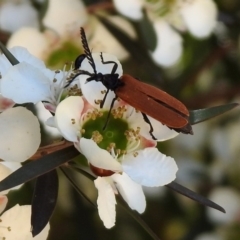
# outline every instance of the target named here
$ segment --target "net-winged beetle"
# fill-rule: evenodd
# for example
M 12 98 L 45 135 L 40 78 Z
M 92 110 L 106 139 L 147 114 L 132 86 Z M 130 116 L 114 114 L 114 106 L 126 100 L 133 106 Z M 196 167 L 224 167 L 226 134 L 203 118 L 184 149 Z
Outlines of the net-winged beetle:
M 102 108 L 109 90 L 113 90 L 116 95 L 111 104 L 109 114 L 117 98 L 121 99 L 141 112 L 145 121 L 150 125 L 150 133 L 154 140 L 155 138 L 153 134 L 153 128 L 148 116 L 150 116 L 163 124 L 176 131 L 188 134 L 193 134 L 191 125 L 188 120 L 189 118 L 189 112 L 183 103 L 160 89 L 140 81 L 129 75 L 124 74 L 120 78 L 116 71 L 118 66 L 116 62 L 112 61 L 104 61 L 102 53 L 100 54 L 101 60 L 103 64 L 112 64 L 113 66 L 110 74 L 102 74 L 101 72 L 97 72 L 95 63 L 93 59 L 92 54 L 89 48 L 85 33 L 83 28 L 81 28 L 80 33 L 85 54 L 80 55 L 75 61 L 74 65 L 75 69 L 79 69 L 79 70 L 75 77 L 81 75 L 88 75 L 87 82 L 95 80 L 93 81 L 101 82 L 105 86 L 107 90 L 103 99 L 101 102 L 100 107 Z M 81 63 L 86 57 L 94 72 L 92 73 L 81 69 Z M 109 116 L 105 124 L 104 128 L 106 128 Z

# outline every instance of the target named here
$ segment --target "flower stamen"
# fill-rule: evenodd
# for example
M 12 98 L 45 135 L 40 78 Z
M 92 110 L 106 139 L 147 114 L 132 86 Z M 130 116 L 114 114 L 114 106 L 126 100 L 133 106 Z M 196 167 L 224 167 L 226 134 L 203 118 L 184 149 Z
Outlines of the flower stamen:
M 93 131 L 92 136 L 92 140 L 98 144 L 98 143 L 102 142 L 103 138 L 103 136 L 98 132 L 100 131 Z
M 119 118 L 123 118 L 123 114 L 127 111 L 127 108 L 124 106 L 119 106 L 118 108 L 114 109 L 112 109 L 112 112 L 111 112 L 114 118 L 115 119 Z

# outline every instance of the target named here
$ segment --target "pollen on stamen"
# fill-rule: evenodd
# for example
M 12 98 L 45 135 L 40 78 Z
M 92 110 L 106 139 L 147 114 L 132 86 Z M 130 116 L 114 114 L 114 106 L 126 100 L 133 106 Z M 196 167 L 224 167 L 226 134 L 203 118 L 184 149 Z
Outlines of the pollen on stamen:
M 8 229 L 6 230 L 10 232 L 11 230 L 11 226 L 0 226 L 0 228 Z M 7 238 L 3 237 L 2 240 L 3 238 L 3 240 Z M 2 221 L 3 220 L 0 221 L 1 223 Z
M 94 102 L 96 105 L 100 105 L 102 101 L 103 100 L 97 99 L 99 100 L 95 99 Z
M 81 129 L 80 132 L 82 134 L 84 134 L 86 132 L 85 129 Z
M 140 129 L 137 128 L 137 130 L 131 129 L 126 130 L 124 134 L 126 137 L 128 141 L 131 141 L 129 142 L 136 140 L 134 141 L 139 141 L 140 139 L 140 134 L 139 136 Z
M 79 86 L 76 84 L 70 88 L 68 92 L 68 95 L 71 96 L 82 96 L 83 95 L 81 89 L 77 87 Z
M 71 123 L 74 124 L 76 123 L 75 119 L 71 119 Z
M 92 134 L 92 140 L 97 143 L 99 143 L 103 140 L 103 136 L 98 132 L 100 131 L 94 131 Z
M 100 117 L 104 114 L 96 109 L 92 111 L 87 113 L 86 116 L 87 118 L 92 120 L 96 120 L 97 117 Z
M 123 118 L 123 115 L 126 111 L 127 110 L 125 106 L 120 106 L 116 109 L 114 109 L 112 110 L 112 114 L 114 118 L 114 119 L 121 118 Z
M 139 156 L 138 155 L 138 152 L 134 152 L 133 155 L 135 157 Z
M 112 142 L 113 143 L 110 143 L 108 147 L 105 149 L 109 152 L 111 152 L 113 148 L 114 150 L 116 146 L 116 144 Z
M 118 155 L 120 155 L 122 151 L 121 149 L 116 149 L 117 156 Z
M 124 155 L 128 154 L 127 153 L 127 151 L 125 150 L 121 150 L 121 154 Z

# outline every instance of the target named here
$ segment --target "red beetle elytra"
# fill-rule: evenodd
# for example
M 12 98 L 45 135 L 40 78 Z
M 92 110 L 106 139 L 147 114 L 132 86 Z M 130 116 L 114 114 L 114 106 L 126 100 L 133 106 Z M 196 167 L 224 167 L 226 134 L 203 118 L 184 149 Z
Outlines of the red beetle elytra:
M 108 89 L 100 105 L 102 108 L 109 90 L 113 90 L 116 95 L 111 104 L 110 111 L 113 106 L 115 101 L 118 97 L 141 112 L 145 121 L 150 125 L 150 133 L 155 140 L 155 138 L 152 133 L 153 129 L 150 121 L 147 116 L 148 115 L 174 130 L 187 134 L 193 134 L 191 125 L 189 123 L 189 112 L 183 103 L 165 92 L 155 87 L 138 80 L 129 75 L 122 75 L 119 79 L 119 76 L 116 72 L 118 66 L 116 62 L 112 61 L 104 61 L 102 53 L 100 55 L 103 64 L 114 64 L 111 73 L 107 74 L 97 73 L 96 68 L 90 49 L 89 49 L 85 33 L 83 28 L 81 28 L 81 38 L 85 54 L 80 55 L 75 61 L 75 68 L 77 71 L 76 77 L 80 75 L 88 75 L 87 82 L 92 81 L 99 81 Z M 93 69 L 94 73 L 90 73 L 80 68 L 82 62 L 86 57 Z M 106 127 L 107 121 L 104 127 Z

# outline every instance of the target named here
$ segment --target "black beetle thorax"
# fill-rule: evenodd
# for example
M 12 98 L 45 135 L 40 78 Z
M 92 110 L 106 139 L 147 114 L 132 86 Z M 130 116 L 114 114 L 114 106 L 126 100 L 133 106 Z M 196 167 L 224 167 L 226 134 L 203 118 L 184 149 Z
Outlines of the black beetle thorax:
M 122 81 L 119 79 L 119 75 L 117 74 L 105 74 L 103 75 L 102 76 L 102 83 L 106 88 L 114 91 L 115 89 L 121 85 L 123 84 L 119 83 Z

